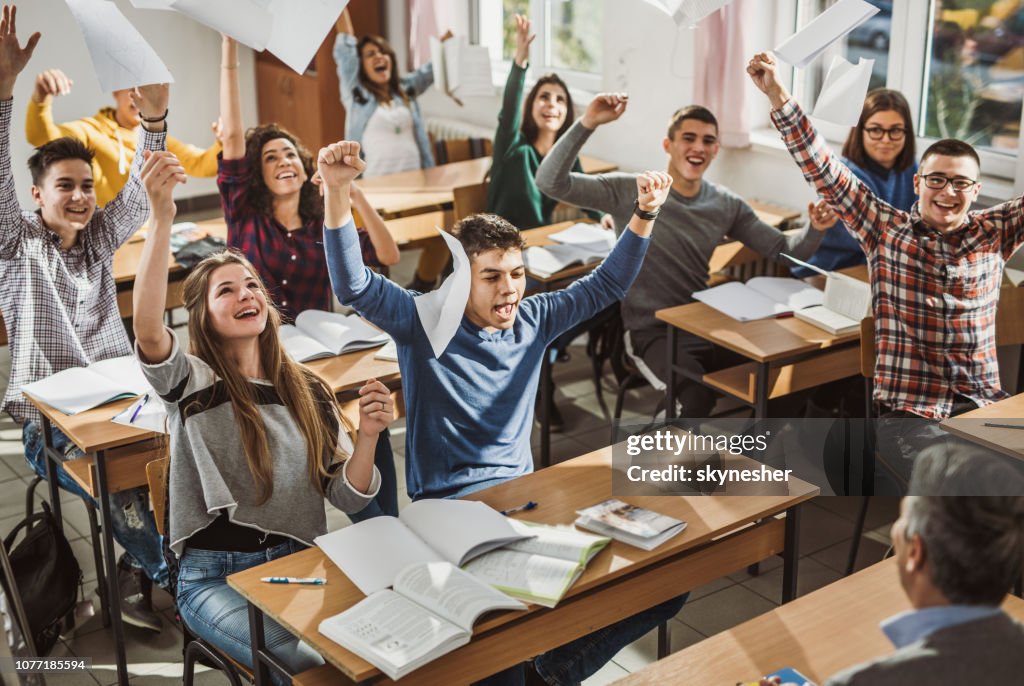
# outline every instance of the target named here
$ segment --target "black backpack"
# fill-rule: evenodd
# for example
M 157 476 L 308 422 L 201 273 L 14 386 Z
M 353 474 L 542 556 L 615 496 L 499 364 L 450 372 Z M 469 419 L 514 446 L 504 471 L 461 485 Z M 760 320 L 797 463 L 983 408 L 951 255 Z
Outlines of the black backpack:
M 26 516 L 2 542 L 9 556 L 17 591 L 24 607 L 38 656 L 46 655 L 57 641 L 61 631 L 61 622 L 67 615 L 72 618 L 82 573 L 68 541 L 58 527 L 49 505 L 43 500 L 42 511 Z M 0 579 L 7 594 L 12 597 L 13 592 L 0 569 Z M 14 542 L 21 529 L 25 529 L 24 539 L 15 546 Z

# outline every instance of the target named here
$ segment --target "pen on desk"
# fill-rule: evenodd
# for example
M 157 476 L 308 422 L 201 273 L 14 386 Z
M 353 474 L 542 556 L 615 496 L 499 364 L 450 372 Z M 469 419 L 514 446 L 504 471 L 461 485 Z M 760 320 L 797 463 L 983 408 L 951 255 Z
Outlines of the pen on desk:
M 130 417 L 129 424 L 133 424 L 142 409 L 148 402 L 150 397 L 147 392 L 143 397 L 142 401 L 138 404 Z
M 997 428 L 1020 429 L 1024 429 L 1024 424 L 1012 424 L 989 422 L 985 422 L 982 426 Z
M 795 315 L 793 311 L 787 311 L 789 312 L 784 312 L 777 314 L 773 317 L 777 319 L 794 317 Z
M 282 584 L 317 585 L 326 585 L 326 579 L 318 577 L 303 578 L 287 577 L 264 577 L 260 580 L 267 583 Z
M 524 511 L 528 511 L 534 509 L 538 506 L 538 503 L 533 501 L 528 501 L 527 503 L 505 510 L 500 513 L 506 516 L 520 512 Z

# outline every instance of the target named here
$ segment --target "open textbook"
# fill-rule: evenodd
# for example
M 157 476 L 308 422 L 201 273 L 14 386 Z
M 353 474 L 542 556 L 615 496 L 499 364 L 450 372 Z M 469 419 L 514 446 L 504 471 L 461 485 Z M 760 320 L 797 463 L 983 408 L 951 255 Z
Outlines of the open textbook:
M 584 265 L 602 261 L 610 253 L 615 243 L 615 233 L 605 229 L 598 224 L 581 222 L 573 225 L 564 230 L 547 236 L 555 245 L 529 247 L 524 254 L 524 260 L 529 271 L 537 276 L 548 277 L 573 265 Z
M 134 356 L 125 356 L 95 362 L 86 367 L 71 367 L 40 380 L 20 387 L 23 394 L 45 403 L 67 415 L 73 415 L 119 399 L 153 392 Z
M 693 293 L 694 298 L 739 321 L 749 321 L 789 314 L 801 309 L 821 305 L 824 301 L 824 292 L 800 280 L 789 277 L 753 277 L 745 283 L 731 282 Z
M 493 589 L 447 562 L 421 562 L 404 567 L 394 578 L 393 590 L 378 590 L 344 612 L 323 620 L 319 626 L 319 632 L 377 667 L 393 680 L 397 680 L 421 666 L 469 642 L 473 624 L 484 613 L 495 610 L 526 610 L 524 604 Z
M 400 572 L 411 564 L 426 562 L 449 562 L 460 567 L 473 558 L 527 536 L 513 528 L 509 519 L 484 503 L 473 501 L 425 499 L 410 504 L 401 511 L 399 517 L 376 517 L 315 538 L 315 543 L 348 577 L 367 596 L 392 585 Z
M 470 45 L 464 37 L 451 38 L 443 42 L 434 37 L 430 39 L 431 56 L 436 88 L 451 97 L 480 96 L 493 96 L 494 88 L 492 79 L 490 55 L 486 46 Z
M 823 304 L 795 311 L 796 317 L 828 332 L 834 335 L 841 335 L 859 330 L 861 320 L 869 315 L 871 310 L 871 293 L 869 284 L 844 274 L 826 271 L 790 256 L 783 255 L 797 264 L 810 269 L 826 277 Z
M 345 353 L 384 345 L 389 341 L 390 337 L 355 314 L 348 315 L 317 310 L 306 310 L 297 315 L 294 325 L 282 325 L 279 329 L 279 334 L 283 347 L 294 360 L 301 362 L 322 358 L 335 356 Z
M 530 537 L 491 551 L 468 562 L 463 569 L 478 579 L 513 597 L 553 608 L 580 576 L 591 559 L 609 543 L 611 539 L 583 533 L 568 527 L 560 527 L 509 520 L 517 531 Z

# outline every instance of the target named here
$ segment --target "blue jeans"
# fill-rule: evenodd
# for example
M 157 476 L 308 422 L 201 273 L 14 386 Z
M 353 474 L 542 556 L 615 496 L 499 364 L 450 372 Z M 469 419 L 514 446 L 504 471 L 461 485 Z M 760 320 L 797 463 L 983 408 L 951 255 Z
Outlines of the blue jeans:
M 191 632 L 233 659 L 251 669 L 253 665 L 247 602 L 241 595 L 227 585 L 226 576 L 305 549 L 303 545 L 293 540 L 263 551 L 254 553 L 239 553 L 186 548 L 180 559 L 177 594 L 178 609 L 183 622 Z M 324 661 L 316 651 L 273 620 L 265 617 L 264 624 L 265 644 L 293 674 L 322 665 Z M 273 682 L 281 686 L 292 683 L 273 673 Z
M 110 513 L 103 519 L 110 524 L 112 536 L 126 551 L 129 562 L 136 567 L 141 567 L 154 583 L 166 589 L 168 582 L 168 569 L 163 556 L 161 541 L 149 504 L 148 491 L 144 486 L 110 494 Z M 45 479 L 47 475 L 43 436 L 39 425 L 33 421 L 27 421 L 23 426 L 24 453 L 27 461 L 37 474 Z M 55 465 L 59 487 L 84 499 L 96 506 L 97 502 L 76 483 L 61 465 Z M 61 432 L 54 427 L 52 431 L 52 441 L 56 450 L 64 455 L 65 460 L 81 457 L 83 453 Z
M 399 513 L 397 489 L 397 477 L 389 432 L 386 428 L 379 436 L 376 445 L 374 463 L 381 477 L 380 488 L 376 497 L 362 510 L 348 515 L 353 524 L 378 516 L 390 516 L 397 517 Z

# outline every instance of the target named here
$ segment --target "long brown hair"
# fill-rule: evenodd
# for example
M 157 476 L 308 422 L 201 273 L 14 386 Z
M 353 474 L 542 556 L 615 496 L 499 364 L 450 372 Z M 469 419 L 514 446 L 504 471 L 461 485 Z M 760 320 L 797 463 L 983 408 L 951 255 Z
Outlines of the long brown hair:
M 332 461 L 340 456 L 338 435 L 329 422 L 332 414 L 348 429 L 327 383 L 312 371 L 292 360 L 284 351 L 279 340 L 280 315 L 273 305 L 265 286 L 252 264 L 240 253 L 230 250 L 207 257 L 194 268 L 184 282 L 184 305 L 187 311 L 190 341 L 189 352 L 207 363 L 225 386 L 232 406 L 249 468 L 257 489 L 257 504 L 264 504 L 273 493 L 273 467 L 266 431 L 253 386 L 226 356 L 208 315 L 208 292 L 210 279 L 214 271 L 222 266 L 236 264 L 246 269 L 256 280 L 268 303 L 267 325 L 257 339 L 263 369 L 283 403 L 288 409 L 305 439 L 308 452 L 307 473 L 310 481 L 320 493 L 324 492 L 323 480 L 331 477 L 324 465 L 324 458 L 330 455 Z
M 246 191 L 246 198 L 248 203 L 262 215 L 273 217 L 273 196 L 266 185 L 262 172 L 262 151 L 267 142 L 277 139 L 286 139 L 294 145 L 306 174 L 306 178 L 300 191 L 299 214 L 303 224 L 321 223 L 323 216 L 323 201 L 318 190 L 311 180 L 315 172 L 313 156 L 295 135 L 275 123 L 250 128 L 246 133 L 245 159 L 251 172 Z
M 361 86 L 371 93 L 378 102 L 391 100 L 392 94 L 397 93 L 402 99 L 407 107 L 409 103 L 409 94 L 402 88 L 398 73 L 398 60 L 394 50 L 386 39 L 377 35 L 363 35 L 357 43 L 357 51 L 359 58 L 359 79 Z M 371 80 L 365 70 L 363 60 L 363 49 L 367 44 L 372 44 L 391 59 L 391 71 L 389 79 L 386 85 L 381 85 Z
M 527 96 L 524 102 L 520 128 L 521 132 L 528 143 L 532 145 L 536 142 L 539 132 L 537 125 L 532 116 L 532 110 L 540 89 L 544 85 L 554 84 L 562 88 L 566 96 L 566 118 L 555 137 L 556 141 L 571 127 L 575 119 L 573 101 L 567 85 L 555 73 L 550 73 L 539 78 Z
M 893 171 L 902 172 L 911 166 L 915 159 L 915 131 L 909 105 L 906 99 L 899 91 L 878 87 L 867 94 L 857 126 L 850 131 L 842 150 L 842 156 L 863 168 L 870 158 L 864 148 L 863 139 L 866 122 L 876 113 L 884 111 L 896 111 L 904 120 L 903 126 L 906 130 L 903 148 L 894 163 Z

